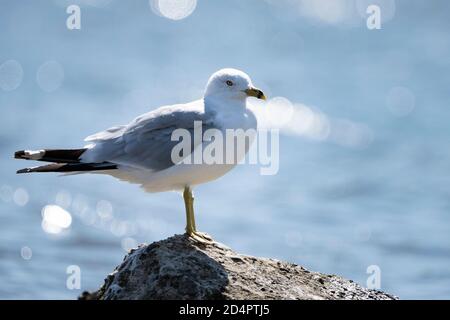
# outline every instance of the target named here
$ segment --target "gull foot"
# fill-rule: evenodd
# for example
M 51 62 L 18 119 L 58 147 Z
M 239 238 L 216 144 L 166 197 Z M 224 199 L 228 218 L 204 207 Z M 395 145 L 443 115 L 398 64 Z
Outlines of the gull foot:
M 203 239 L 208 240 L 206 241 L 214 242 L 213 238 L 208 234 L 207 233 L 195 231 L 195 234 Z
M 198 242 L 204 244 L 210 244 L 214 243 L 214 241 L 208 234 L 201 232 L 194 231 L 186 234 L 188 235 L 188 236 Z

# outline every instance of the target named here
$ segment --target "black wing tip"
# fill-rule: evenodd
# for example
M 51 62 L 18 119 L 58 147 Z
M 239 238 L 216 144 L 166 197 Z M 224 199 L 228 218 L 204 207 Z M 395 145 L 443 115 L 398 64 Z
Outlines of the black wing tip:
M 14 158 L 17 159 L 24 159 L 25 153 L 25 151 L 23 150 L 19 150 L 21 151 L 16 151 L 14 154 Z
M 16 170 L 16 174 L 20 174 L 33 172 L 32 169 L 33 168 L 23 168 L 25 169 L 21 169 L 17 171 Z
M 81 172 L 94 171 L 109 170 L 113 170 L 118 168 L 116 164 L 107 162 L 101 163 L 77 163 L 73 164 L 69 163 L 70 164 L 64 163 L 55 163 L 47 165 L 36 167 L 26 168 L 16 171 L 16 174 L 30 173 L 41 172 Z

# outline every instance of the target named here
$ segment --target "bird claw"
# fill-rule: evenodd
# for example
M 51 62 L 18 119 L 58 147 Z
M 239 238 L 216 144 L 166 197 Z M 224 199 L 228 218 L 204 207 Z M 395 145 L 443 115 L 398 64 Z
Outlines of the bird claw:
M 214 242 L 213 238 L 208 234 L 203 232 L 200 232 L 196 231 L 195 233 L 196 235 L 201 237 L 201 238 L 211 242 Z
M 188 235 L 188 236 L 198 242 L 204 244 L 209 244 L 214 243 L 214 241 L 208 234 L 201 232 L 194 231 L 186 234 Z

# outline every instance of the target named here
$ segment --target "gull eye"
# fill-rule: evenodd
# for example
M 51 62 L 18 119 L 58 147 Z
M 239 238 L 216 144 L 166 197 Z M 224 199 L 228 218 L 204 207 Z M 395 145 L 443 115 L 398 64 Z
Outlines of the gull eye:
M 227 80 L 226 83 L 228 86 L 233 86 L 233 82 L 229 80 Z

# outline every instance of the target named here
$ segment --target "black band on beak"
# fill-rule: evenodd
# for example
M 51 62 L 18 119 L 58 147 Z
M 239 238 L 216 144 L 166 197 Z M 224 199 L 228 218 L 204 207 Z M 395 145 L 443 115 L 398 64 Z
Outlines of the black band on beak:
M 260 90 L 256 88 L 248 88 L 250 89 L 246 89 L 245 92 L 248 96 L 256 97 L 258 99 L 266 100 L 266 98 L 263 92 Z

